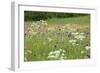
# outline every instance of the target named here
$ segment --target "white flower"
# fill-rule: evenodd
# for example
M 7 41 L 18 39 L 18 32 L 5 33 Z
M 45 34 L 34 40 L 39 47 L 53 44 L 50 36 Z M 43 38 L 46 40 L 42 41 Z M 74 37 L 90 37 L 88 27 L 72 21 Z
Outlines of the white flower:
M 86 53 L 83 51 L 81 51 L 81 54 Z
M 90 46 L 86 46 L 85 49 L 88 50 L 90 49 Z
M 61 49 L 59 49 L 59 51 L 65 53 L 63 52 L 67 52 L 65 50 Z
M 74 39 L 68 41 L 71 43 L 74 43 L 78 40 L 72 40 Z
M 57 59 L 61 59 L 62 57 L 62 60 L 65 54 L 64 53 L 65 51 L 61 49 L 53 51 L 52 51 L 49 53 L 47 58 L 51 59 L 49 58 L 53 59 L 51 58 Z
M 62 50 L 63 53 L 67 51 L 63 50 Z
M 82 41 L 82 40 L 86 38 L 85 37 L 84 33 L 83 33 L 75 32 L 77 33 L 72 33 L 74 36 L 74 38 Z
M 73 41 L 72 45 L 76 45 L 75 41 L 74 43 Z
M 64 56 L 66 54 L 63 53 L 60 55 Z
M 84 39 L 80 38 L 81 41 Z
M 61 51 L 62 51 L 62 49 L 58 49 Z
M 81 34 L 77 35 L 76 34 L 75 38 L 81 40 L 82 40 L 86 37 L 83 35 L 79 35 Z
M 71 34 L 75 35 L 78 35 L 80 33 L 78 32 L 74 33 Z
M 60 53 L 57 53 L 55 55 L 57 59 L 59 57 Z
M 48 38 L 48 41 L 51 42 L 53 40 L 50 38 Z
M 58 50 L 53 52 L 56 54 L 56 53 L 59 54 L 60 54 L 60 51 Z
M 49 54 L 50 55 L 52 55 L 54 52 L 51 51 Z
M 84 35 L 84 33 L 80 33 L 80 35 Z
M 48 58 L 55 58 L 55 59 L 59 57 L 59 54 L 53 53 L 55 52 L 50 52 L 48 56 Z
M 75 44 L 78 45 L 80 44 Z

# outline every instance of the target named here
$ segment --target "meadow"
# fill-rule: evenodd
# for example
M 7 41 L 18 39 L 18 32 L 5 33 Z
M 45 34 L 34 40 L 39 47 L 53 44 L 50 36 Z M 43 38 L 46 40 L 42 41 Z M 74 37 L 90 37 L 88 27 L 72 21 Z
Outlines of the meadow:
M 24 60 L 25 62 L 32 61 L 39 61 L 56 60 L 69 60 L 82 59 L 86 59 L 90 58 L 90 16 L 88 15 L 86 16 L 81 16 L 65 18 L 53 18 L 45 20 L 33 21 L 25 21 L 24 24 Z

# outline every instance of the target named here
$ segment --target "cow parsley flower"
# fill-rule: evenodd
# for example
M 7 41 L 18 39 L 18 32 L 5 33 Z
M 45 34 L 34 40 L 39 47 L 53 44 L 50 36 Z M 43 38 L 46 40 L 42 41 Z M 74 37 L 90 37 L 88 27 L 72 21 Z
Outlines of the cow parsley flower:
M 49 53 L 47 58 L 52 59 L 65 59 L 65 53 L 64 55 L 65 51 L 65 50 L 60 49 L 58 50 L 52 51 Z
M 81 40 L 85 39 L 85 35 L 84 37 L 83 33 L 81 33 L 79 34 L 74 36 L 75 38 L 76 39 Z
M 78 41 L 73 39 L 68 41 L 71 43 L 76 43 Z

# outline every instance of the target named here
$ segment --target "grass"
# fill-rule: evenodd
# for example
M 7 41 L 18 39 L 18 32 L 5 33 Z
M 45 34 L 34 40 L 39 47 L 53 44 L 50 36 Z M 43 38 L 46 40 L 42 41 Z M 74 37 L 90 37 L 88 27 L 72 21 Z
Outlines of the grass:
M 63 18 L 57 19 L 59 18 L 53 18 L 45 21 L 31 22 L 25 22 L 25 29 L 24 46 L 24 61 L 37 61 L 54 60 L 60 60 L 77 59 L 85 59 L 90 58 L 90 48 L 87 47 L 90 47 L 90 17 L 88 16 L 81 16 L 79 17 L 67 18 Z
M 90 24 L 90 19 L 89 21 L 90 17 L 91 16 L 77 16 L 79 17 L 75 17 L 71 18 L 73 17 L 65 18 L 56 18 L 48 19 L 47 22 L 49 24 L 78 24 L 85 25 L 83 24 L 87 25 Z

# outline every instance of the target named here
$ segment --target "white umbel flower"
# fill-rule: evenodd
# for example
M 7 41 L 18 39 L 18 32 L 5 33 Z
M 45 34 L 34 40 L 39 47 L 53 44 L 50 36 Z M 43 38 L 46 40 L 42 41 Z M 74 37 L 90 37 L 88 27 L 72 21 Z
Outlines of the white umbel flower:
M 74 39 L 68 41 L 71 43 L 74 43 L 78 41 L 76 40 L 72 40 Z
M 88 50 L 90 49 L 90 46 L 86 46 L 85 49 Z

